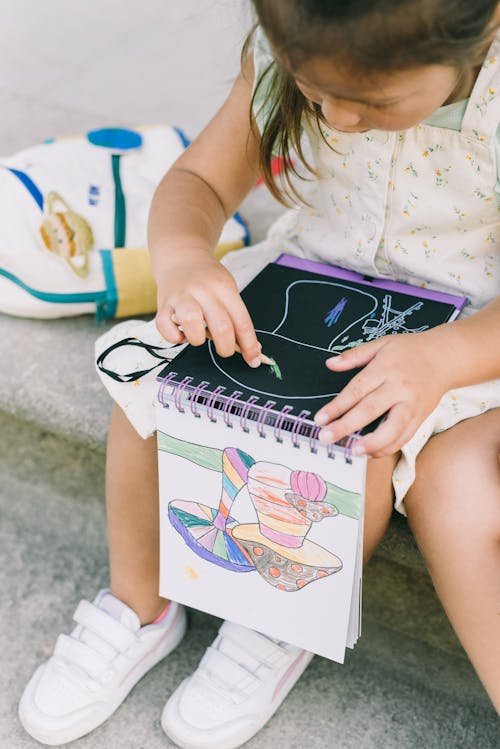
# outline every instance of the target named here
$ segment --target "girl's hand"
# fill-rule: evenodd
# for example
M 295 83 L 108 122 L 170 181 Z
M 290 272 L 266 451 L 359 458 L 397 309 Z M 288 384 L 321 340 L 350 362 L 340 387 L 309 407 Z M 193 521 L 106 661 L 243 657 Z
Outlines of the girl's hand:
M 252 368 L 261 364 L 261 347 L 257 339 L 251 318 L 242 300 L 233 277 L 222 264 L 203 249 L 182 251 L 180 259 L 169 264 L 158 287 L 158 310 L 156 318 L 156 326 L 165 339 L 173 343 L 188 342 L 196 346 L 204 343 L 208 334 L 212 337 L 218 354 L 223 357 L 232 356 L 237 343 L 244 359 Z
M 354 449 L 355 454 L 367 454 L 373 457 L 380 457 L 397 452 L 412 436 L 438 403 L 448 388 L 445 372 L 454 364 L 448 347 L 442 348 L 443 337 L 432 334 L 439 329 L 422 333 L 388 335 L 359 346 L 327 360 L 326 364 L 329 369 L 339 372 L 358 367 L 364 367 L 334 399 L 316 414 L 315 421 L 322 429 L 318 438 L 325 443 L 332 443 L 364 427 L 380 416 L 387 414 L 386 418 L 374 432 L 360 439 Z

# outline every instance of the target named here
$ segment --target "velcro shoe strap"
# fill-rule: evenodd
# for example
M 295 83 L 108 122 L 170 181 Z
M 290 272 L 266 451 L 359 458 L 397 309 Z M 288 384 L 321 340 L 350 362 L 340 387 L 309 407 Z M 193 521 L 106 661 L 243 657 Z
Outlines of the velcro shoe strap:
M 54 655 L 63 658 L 72 664 L 77 666 L 94 679 L 97 679 L 109 665 L 102 655 L 98 654 L 86 644 L 65 634 L 60 634 L 57 639 L 54 651 Z
M 273 667 L 280 665 L 286 661 L 289 657 L 288 652 L 274 641 L 255 631 L 234 624 L 230 622 L 224 622 L 219 631 L 221 636 L 230 640 L 243 650 L 248 653 L 261 663 Z
M 219 682 L 228 688 L 246 692 L 256 690 L 261 684 L 259 678 L 254 675 L 245 668 L 220 651 L 210 645 L 206 651 L 200 662 L 199 667 L 201 671 L 206 670 L 212 677 L 215 682 Z
M 124 653 L 133 643 L 137 641 L 137 636 L 109 614 L 87 601 L 83 600 L 78 605 L 73 618 L 78 623 L 102 639 L 120 653 Z

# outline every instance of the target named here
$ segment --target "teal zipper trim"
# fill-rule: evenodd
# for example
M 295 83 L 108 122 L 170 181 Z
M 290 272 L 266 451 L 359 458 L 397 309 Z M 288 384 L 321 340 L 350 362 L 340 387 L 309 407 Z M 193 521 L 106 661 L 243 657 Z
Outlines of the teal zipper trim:
M 114 247 L 125 247 L 126 220 L 126 213 L 125 198 L 122 187 L 120 172 L 120 154 L 112 154 L 112 170 L 115 187 L 115 208 L 114 231 Z
M 99 320 L 115 317 L 118 304 L 118 293 L 114 271 L 113 262 L 112 251 L 108 249 L 100 249 L 100 253 L 106 288 L 106 292 L 105 300 L 98 305 L 96 311 L 96 318 Z
M 107 290 L 96 292 L 82 292 L 68 293 L 46 292 L 40 291 L 29 286 L 16 276 L 5 269 L 0 268 L 0 275 L 11 281 L 36 298 L 51 303 L 79 303 L 94 302 L 99 303 L 106 302 L 107 298 Z
M 111 250 L 101 250 L 100 253 L 106 287 L 104 291 L 64 293 L 46 292 L 35 289 L 7 270 L 0 268 L 0 275 L 12 282 L 35 298 L 48 303 L 61 304 L 95 303 L 96 307 L 95 317 L 98 321 L 114 317 L 116 313 L 118 302 L 118 293 L 113 266 Z

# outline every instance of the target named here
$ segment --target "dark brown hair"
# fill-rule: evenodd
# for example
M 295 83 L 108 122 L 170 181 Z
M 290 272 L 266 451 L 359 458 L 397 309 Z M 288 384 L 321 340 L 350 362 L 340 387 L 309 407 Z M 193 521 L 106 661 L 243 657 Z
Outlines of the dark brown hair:
M 306 99 L 297 87 L 290 70 L 297 70 L 312 54 L 327 55 L 348 70 L 381 73 L 433 64 L 450 65 L 461 71 L 471 70 L 481 64 L 493 30 L 492 23 L 499 0 L 252 0 L 257 19 L 271 45 L 275 59 L 256 82 L 252 106 L 261 87 L 265 85 L 270 94 L 265 104 L 266 117 L 260 137 L 260 164 L 263 176 L 273 195 L 284 204 L 290 204 L 290 199 L 300 198 L 291 178 L 298 174 L 288 156 L 292 150 L 311 173 L 315 171 L 305 158 L 301 145 L 303 118 L 308 117 L 319 126 L 321 118 L 319 108 Z M 271 164 L 274 156 L 282 157 L 284 164 L 284 171 L 278 184 L 272 173 Z M 245 42 L 242 59 L 248 54 L 255 28 Z

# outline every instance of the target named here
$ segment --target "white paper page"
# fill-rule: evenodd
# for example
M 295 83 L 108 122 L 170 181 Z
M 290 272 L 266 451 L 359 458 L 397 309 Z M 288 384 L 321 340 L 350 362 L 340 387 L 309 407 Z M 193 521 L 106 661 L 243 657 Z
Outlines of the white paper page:
M 183 414 L 172 403 L 168 409 L 158 406 L 161 560 L 160 595 L 252 628 L 343 663 L 349 621 L 358 549 L 359 509 L 362 505 L 366 459 L 356 457 L 350 465 L 340 451 L 333 460 L 322 445 L 312 454 L 307 440 L 300 440 L 298 448 L 293 446 L 290 434 L 282 433 L 283 443 L 276 442 L 272 429 L 266 429 L 266 438 L 259 436 L 256 423 L 248 422 L 249 434 L 241 430 L 238 418 L 232 417 L 233 428 L 227 427 L 221 414 L 214 411 L 218 423 L 211 422 L 202 406 L 197 406 L 202 418 L 194 418 L 188 403 Z M 222 468 L 223 450 L 235 459 L 235 448 L 247 454 L 250 467 L 239 472 L 241 487 L 238 492 Z M 227 557 L 224 544 L 229 535 L 230 548 L 235 543 L 244 550 L 239 561 Z M 212 521 L 221 500 L 229 513 L 229 530 L 219 514 L 216 528 Z M 341 511 L 332 516 L 334 499 Z M 285 591 L 277 586 L 285 583 L 294 589 Z M 311 512 L 319 516 L 320 521 L 310 522 Z M 305 505 L 310 517 L 299 514 Z M 223 482 L 229 491 L 223 496 Z
M 363 511 L 360 515 L 358 526 L 358 547 L 355 572 L 353 578 L 353 590 L 346 645 L 352 649 L 361 635 L 362 611 L 362 583 L 363 561 L 363 541 L 364 519 L 364 496 L 363 498 Z M 364 466 L 366 472 L 366 460 Z

